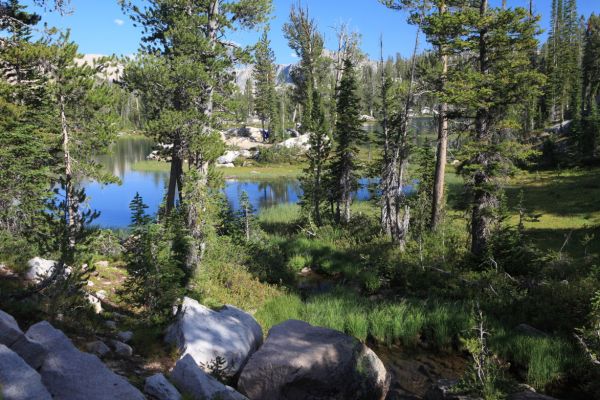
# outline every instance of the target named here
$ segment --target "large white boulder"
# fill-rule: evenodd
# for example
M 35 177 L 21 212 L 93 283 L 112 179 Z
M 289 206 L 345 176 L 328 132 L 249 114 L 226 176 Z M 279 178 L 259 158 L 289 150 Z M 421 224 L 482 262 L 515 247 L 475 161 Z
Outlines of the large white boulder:
M 189 354 L 201 367 L 210 372 L 209 366 L 218 358 L 226 361 L 226 376 L 234 376 L 243 368 L 249 358 L 262 344 L 263 337 L 261 327 L 251 315 L 231 305 L 224 306 L 220 311 L 214 311 L 200 304 L 196 300 L 186 297 L 176 321 L 169 329 L 166 336 L 166 341 L 178 347 L 182 354 L 182 358 Z
M 306 150 L 310 149 L 310 144 L 309 142 L 310 134 L 304 134 L 297 137 L 290 138 L 276 145 L 280 147 L 291 148 L 297 147 L 301 149 L 306 151 Z
M 30 327 L 26 334 L 29 339 L 39 342 L 48 353 L 41 367 L 40 372 L 43 383 L 54 398 L 68 400 L 84 399 L 89 400 L 110 400 L 114 399 L 127 400 L 145 400 L 144 396 L 124 378 L 114 373 L 103 364 L 98 357 L 78 350 L 62 331 L 55 329 L 49 322 L 43 321 Z
M 223 384 L 202 370 L 189 354 L 180 359 L 177 363 L 171 374 L 171 379 L 179 390 L 184 393 L 188 394 L 195 399 L 243 400 L 248 400 L 246 397 L 237 392 L 232 388 Z
M 39 374 L 32 368 L 16 353 L 4 345 L 0 343 L 0 398 L 4 400 L 51 400 L 52 398 L 50 394 L 43 385 Z
M 226 151 L 223 156 L 219 157 L 217 160 L 217 164 L 230 164 L 234 162 L 240 155 L 240 151 Z
M 238 128 L 232 128 L 228 130 L 225 134 L 226 138 L 237 137 L 244 137 L 256 142 L 262 142 L 263 138 L 262 134 L 262 130 L 260 128 L 252 127 L 242 127 Z
M 25 275 L 26 279 L 31 281 L 38 282 L 49 276 L 53 273 L 55 266 L 57 263 L 56 261 L 44 259 L 40 257 L 36 257 L 29 260 L 27 264 L 28 266 L 28 270 Z
M 367 347 L 354 338 L 338 331 L 314 326 L 302 321 L 289 320 L 271 328 L 263 346 L 250 359 L 241 374 L 238 383 L 238 390 L 252 400 L 275 400 L 279 399 L 296 400 L 306 399 L 317 400 L 352 400 L 357 399 L 384 400 L 388 392 L 391 378 L 380 359 Z
M 161 372 L 146 378 L 144 388 L 144 392 L 153 399 L 160 400 L 181 400 L 182 398 L 181 394 L 177 390 L 165 377 Z

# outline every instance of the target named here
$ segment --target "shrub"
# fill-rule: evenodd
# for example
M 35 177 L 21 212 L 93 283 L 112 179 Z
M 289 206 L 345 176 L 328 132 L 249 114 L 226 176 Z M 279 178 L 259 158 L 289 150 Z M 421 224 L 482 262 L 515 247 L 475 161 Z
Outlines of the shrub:
M 270 147 L 265 147 L 261 148 L 256 158 L 258 163 L 263 164 L 292 164 L 300 162 L 303 153 L 302 149 L 297 147 L 293 147 L 289 148 L 281 146 L 274 146 Z

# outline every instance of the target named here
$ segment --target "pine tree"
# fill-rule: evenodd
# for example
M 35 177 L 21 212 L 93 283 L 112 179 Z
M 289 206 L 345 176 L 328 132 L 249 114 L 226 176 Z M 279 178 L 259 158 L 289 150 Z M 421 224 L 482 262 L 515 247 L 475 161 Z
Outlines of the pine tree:
M 15 238 L 29 235 L 31 231 L 30 227 L 43 225 L 39 219 L 46 207 L 45 200 L 51 196 L 50 181 L 51 171 L 58 161 L 51 154 L 55 145 L 51 122 L 48 117 L 53 113 L 48 103 L 47 77 L 43 72 L 42 66 L 47 56 L 48 47 L 44 41 L 31 41 L 31 27 L 38 23 L 39 16 L 29 13 L 16 1 L 0 2 L 3 14 L 11 16 L 0 20 L 0 36 L 12 44 L 6 46 L 0 42 L 0 113 L 0 147 L 0 233 L 6 233 Z M 28 243 L 34 243 L 33 238 L 28 238 Z
M 276 125 L 277 109 L 277 101 L 275 87 L 276 83 L 275 68 L 274 62 L 275 58 L 274 54 L 270 46 L 270 41 L 268 38 L 268 30 L 264 30 L 260 40 L 256 47 L 255 54 L 256 62 L 253 73 L 253 76 L 256 83 L 255 92 L 255 109 L 259 119 L 261 120 L 262 128 L 264 131 L 267 126 L 271 132 L 275 123 Z
M 309 132 L 313 129 L 316 118 L 312 113 L 315 109 L 314 100 L 316 91 L 320 90 L 318 79 L 318 69 L 323 50 L 324 42 L 323 36 L 319 32 L 315 21 L 308 15 L 308 9 L 303 9 L 298 2 L 297 6 L 292 6 L 289 17 L 290 21 L 284 25 L 283 30 L 289 45 L 300 59 L 299 65 L 292 70 L 292 79 L 296 86 L 296 98 L 302 106 L 301 132 Z
M 511 111 L 520 106 L 537 93 L 544 82 L 543 76 L 532 68 L 530 56 L 532 49 L 536 48 L 537 18 L 531 18 L 526 10 L 521 8 L 503 10 L 489 7 L 488 0 L 478 0 L 474 6 L 465 8 L 462 12 L 462 21 L 469 21 L 462 28 L 463 35 L 450 44 L 454 50 L 463 53 L 464 64 L 450 75 L 448 83 L 452 95 L 446 99 L 465 116 L 474 115 L 474 129 L 472 133 L 472 142 L 467 146 L 461 171 L 466 180 L 467 187 L 472 197 L 470 226 L 471 230 L 471 252 L 478 257 L 484 257 L 489 249 L 488 245 L 500 212 L 501 179 L 510 173 L 511 161 L 520 155 L 517 144 L 507 139 L 505 125 L 514 123 L 511 119 Z
M 583 71 L 582 86 L 582 121 L 580 127 L 581 131 L 578 138 L 580 148 L 583 154 L 588 157 L 593 156 L 598 144 L 600 133 L 600 118 L 598 109 L 600 102 L 600 16 L 593 14 L 589 17 L 585 34 L 585 43 L 582 67 Z
M 251 203 L 248 195 L 246 191 L 242 191 L 240 195 L 239 202 L 240 204 L 239 219 L 242 225 L 242 230 L 244 233 L 245 242 L 249 242 L 251 238 L 252 230 L 254 223 L 254 214 L 255 210 Z
M 460 29 L 456 31 L 458 21 L 454 20 L 453 13 L 458 12 L 468 3 L 464 1 L 432 0 L 379 0 L 383 4 L 392 9 L 399 10 L 407 10 L 410 15 L 409 21 L 417 24 L 425 33 L 429 42 L 435 46 L 439 65 L 438 78 L 433 86 L 438 98 L 438 130 L 434 188 L 432 200 L 431 228 L 435 231 L 441 222 L 441 218 L 445 204 L 445 171 L 447 159 L 448 135 L 449 130 L 448 105 L 444 98 L 449 66 L 449 58 L 452 53 L 447 43 L 455 39 Z
M 116 136 L 115 127 L 116 116 L 111 107 L 106 106 L 115 100 L 106 84 L 97 82 L 97 73 L 107 66 L 101 61 L 96 65 L 78 64 L 78 46 L 70 40 L 69 32 L 61 34 L 59 40 L 51 46 L 48 62 L 50 66 L 48 83 L 54 110 L 57 128 L 60 133 L 60 143 L 63 161 L 61 167 L 60 184 L 64 187 L 65 205 L 65 218 L 70 246 L 75 247 L 75 233 L 83 221 L 80 212 L 77 190 L 78 182 L 85 178 L 106 182 L 114 182 L 115 178 L 103 171 L 98 163 L 94 161 L 93 155 L 106 150 Z
M 245 117 L 245 121 L 250 120 L 253 116 L 255 111 L 255 107 L 254 100 L 255 99 L 254 92 L 254 83 L 252 79 L 247 79 L 245 84 L 244 95 Z
M 188 248 L 186 265 L 191 272 L 198 266 L 206 245 L 206 231 L 210 225 L 208 212 L 214 193 L 211 187 L 214 183 L 213 163 L 224 152 L 224 146 L 216 129 L 222 121 L 222 115 L 229 108 L 228 101 L 234 91 L 232 71 L 235 62 L 248 59 L 249 54 L 226 39 L 226 33 L 240 29 L 252 29 L 265 22 L 271 7 L 271 0 L 247 0 L 241 1 L 203 0 L 190 3 L 177 0 L 147 0 L 144 10 L 129 1 L 120 1 L 131 14 L 132 18 L 144 28 L 142 53 L 138 60 L 126 69 L 125 80 L 131 88 L 139 92 L 142 98 L 149 122 L 149 131 L 156 133 L 162 143 L 172 144 L 171 167 L 167 197 L 166 212 L 170 213 L 175 208 L 175 195 L 179 192 L 180 202 L 185 209 L 187 230 L 196 243 Z M 189 161 L 189 170 L 184 175 L 183 160 Z
M 334 160 L 330 168 L 330 172 L 334 186 L 332 190 L 336 205 L 335 218 L 338 223 L 342 221 L 347 224 L 350 220 L 351 212 L 352 193 L 358 189 L 358 171 L 360 166 L 358 160 L 358 145 L 363 141 L 365 136 L 360 119 L 360 99 L 357 93 L 357 85 L 354 67 L 351 61 L 347 59 L 344 62 L 344 72 L 338 89 L 337 106 L 337 117 L 334 138 L 336 143 Z
M 142 227 L 146 225 L 151 221 L 145 210 L 149 207 L 143 202 L 142 198 L 137 191 L 135 195 L 129 206 L 130 211 L 131 209 L 131 220 L 130 227 L 135 229 Z
M 183 260 L 185 256 L 187 244 L 185 234 L 181 229 L 184 224 L 181 217 L 181 210 L 177 210 L 168 216 L 165 224 L 153 224 L 145 211 L 147 207 L 144 203 L 142 198 L 137 192 L 129 207 L 132 211 L 132 221 L 130 226 L 133 232 L 126 242 L 125 247 L 125 259 L 129 273 L 120 294 L 132 305 L 141 309 L 144 317 L 148 323 L 159 324 L 164 322 L 171 315 L 173 303 L 183 294 L 185 277 Z
M 310 147 L 306 153 L 309 163 L 308 167 L 304 170 L 304 174 L 301 180 L 303 192 L 301 204 L 303 209 L 307 210 L 309 216 L 319 227 L 322 223 L 322 218 L 321 205 L 326 199 L 328 189 L 325 184 L 326 165 L 329 157 L 331 146 L 331 135 L 329 126 L 324 107 L 323 100 L 319 97 L 317 101 L 318 110 L 316 111 L 317 119 L 315 128 L 310 134 L 309 141 Z

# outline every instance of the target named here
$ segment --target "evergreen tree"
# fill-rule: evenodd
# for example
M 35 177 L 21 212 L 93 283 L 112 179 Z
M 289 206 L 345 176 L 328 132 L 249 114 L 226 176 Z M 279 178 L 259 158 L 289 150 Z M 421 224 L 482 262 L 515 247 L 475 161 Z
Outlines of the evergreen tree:
M 146 225 L 151 221 L 145 210 L 149 207 L 143 202 L 142 198 L 137 191 L 135 195 L 129 206 L 130 211 L 131 209 L 131 221 L 130 228 L 136 229 L 142 227 Z
M 358 171 L 360 166 L 358 160 L 358 145 L 363 141 L 365 136 L 360 119 L 360 99 L 357 93 L 357 85 L 354 67 L 351 61 L 347 59 L 344 62 L 344 71 L 338 91 L 337 106 L 337 117 L 334 138 L 336 143 L 334 160 L 331 166 L 330 174 L 333 181 L 333 195 L 336 205 L 335 218 L 338 223 L 342 221 L 346 223 L 350 222 L 351 211 L 352 193 L 358 189 Z
M 52 130 L 52 121 L 47 117 L 53 113 L 48 101 L 47 77 L 42 66 L 47 58 L 48 46 L 44 41 L 31 41 L 31 27 L 39 21 L 39 16 L 27 13 L 17 1 L 0 2 L 4 13 L 11 16 L 10 23 L 8 17 L 0 21 L 0 36 L 12 44 L 6 45 L 0 42 L 0 115 L 0 149 L 0 233 L 6 233 L 15 238 L 30 234 L 32 226 L 42 224 L 39 217 L 45 209 L 46 199 L 51 196 L 50 183 L 51 172 L 58 160 L 51 154 L 56 144 Z M 30 237 L 28 243 L 34 241 Z
M 585 34 L 585 43 L 583 59 L 582 100 L 582 121 L 580 125 L 579 142 L 580 149 L 585 156 L 593 156 L 598 144 L 598 139 L 600 136 L 600 118 L 598 109 L 600 102 L 600 16 L 593 14 L 589 17 Z
M 251 238 L 252 230 L 254 223 L 254 213 L 255 211 L 249 199 L 248 195 L 246 191 L 242 191 L 239 199 L 240 205 L 240 209 L 238 215 L 242 226 L 242 230 L 244 234 L 245 241 L 249 242 Z
M 318 97 L 317 106 L 317 124 L 315 128 L 310 134 L 309 141 L 310 147 L 306 153 L 309 163 L 308 167 L 304 170 L 304 174 L 301 180 L 303 192 L 301 204 L 304 209 L 307 210 L 309 216 L 319 227 L 322 223 L 322 217 L 321 206 L 322 202 L 326 200 L 328 189 L 325 182 L 326 165 L 329 157 L 331 146 L 331 134 L 322 99 Z
M 175 205 L 175 194 L 179 193 L 180 201 L 186 212 L 186 226 L 196 245 L 189 246 L 186 263 L 191 272 L 197 267 L 206 245 L 206 230 L 210 225 L 208 211 L 214 194 L 214 162 L 223 152 L 224 146 L 216 129 L 222 121 L 221 115 L 229 108 L 228 101 L 234 89 L 232 70 L 235 62 L 248 60 L 248 52 L 236 46 L 226 39 L 226 33 L 240 29 L 252 29 L 265 22 L 271 7 L 271 0 L 241 0 L 237 1 L 207 0 L 191 2 L 176 0 L 147 0 L 143 9 L 133 2 L 122 0 L 122 4 L 130 11 L 132 18 L 144 28 L 145 35 L 142 40 L 142 53 L 136 62 L 126 69 L 125 80 L 131 88 L 138 91 L 142 98 L 149 121 L 149 132 L 156 132 L 160 142 L 172 144 L 171 167 L 167 197 L 166 212 L 170 213 Z M 189 163 L 189 171 L 184 174 L 183 163 L 186 159 Z
M 317 118 L 312 114 L 315 109 L 314 102 L 316 96 L 315 93 L 320 89 L 318 85 L 318 69 L 323 50 L 324 40 L 322 36 L 319 32 L 315 21 L 308 15 L 308 9 L 304 9 L 299 4 L 292 7 L 290 13 L 290 21 L 284 25 L 283 30 L 289 45 L 300 59 L 299 65 L 292 70 L 292 79 L 296 86 L 296 99 L 302 106 L 301 132 L 310 132 L 314 127 L 314 122 Z
M 544 81 L 543 76 L 532 68 L 530 56 L 532 50 L 536 48 L 537 18 L 532 18 L 526 10 L 521 8 L 503 10 L 489 7 L 488 0 L 478 0 L 473 6 L 465 7 L 459 20 L 467 22 L 460 27 L 461 35 L 449 44 L 453 50 L 461 52 L 464 58 L 461 68 L 451 72 L 448 83 L 451 95 L 446 98 L 464 116 L 475 116 L 471 143 L 466 147 L 461 171 L 466 181 L 471 196 L 471 252 L 478 257 L 483 257 L 487 254 L 489 241 L 499 216 L 502 178 L 510 173 L 511 161 L 522 155 L 517 144 L 510 140 L 505 127 L 518 123 L 512 118 L 514 108 L 522 107 L 527 100 L 536 95 Z
M 62 153 L 61 175 L 59 180 L 64 189 L 65 203 L 65 219 L 70 246 L 75 247 L 75 234 L 69 232 L 77 230 L 82 221 L 80 214 L 80 204 L 76 193 L 78 182 L 85 178 L 106 182 L 114 182 L 115 178 L 103 171 L 93 156 L 107 150 L 116 136 L 116 116 L 111 105 L 114 99 L 110 90 L 105 84 L 98 82 L 97 73 L 107 66 L 102 60 L 96 65 L 78 64 L 78 46 L 70 40 L 69 32 L 61 35 L 58 41 L 50 47 L 49 62 L 49 91 L 54 110 L 57 130 L 60 135 L 60 146 Z
M 580 88 L 581 67 L 582 35 L 576 0 L 553 0 L 552 6 L 551 23 L 548 40 L 547 71 L 549 79 L 548 83 L 550 100 L 550 121 L 563 121 L 566 116 L 571 117 L 575 116 L 578 101 L 573 105 L 573 101 L 577 99 Z
M 259 119 L 261 120 L 262 127 L 263 131 L 267 126 L 272 133 L 273 127 L 277 122 L 276 120 L 277 114 L 277 102 L 275 86 L 276 84 L 275 67 L 274 63 L 275 59 L 274 53 L 270 47 L 270 42 L 268 38 L 268 30 L 264 30 L 260 40 L 256 47 L 255 54 L 256 62 L 253 73 L 253 76 L 256 83 L 255 92 L 255 109 Z
M 254 94 L 254 84 L 252 79 L 247 79 L 245 84 L 244 95 L 244 101 L 245 121 L 247 121 L 253 117 L 255 109 L 254 100 L 255 99 Z
M 180 260 L 185 260 L 187 241 L 185 234 L 181 229 L 183 225 L 181 210 L 171 213 L 164 224 L 156 224 L 150 223 L 150 217 L 144 212 L 147 207 L 137 192 L 129 207 L 132 211 L 132 221 L 130 225 L 133 232 L 125 244 L 125 257 L 129 274 L 125 282 L 124 287 L 120 294 L 133 306 L 142 309 L 144 318 L 150 323 L 163 323 L 171 314 L 172 307 L 176 300 L 183 295 L 185 276 L 184 270 L 186 265 Z
M 379 0 L 391 9 L 406 10 L 410 13 L 410 21 L 417 24 L 425 33 L 429 42 L 436 47 L 438 66 L 434 83 L 434 90 L 439 100 L 437 117 L 438 123 L 438 131 L 434 189 L 432 200 L 431 228 L 435 231 L 441 222 L 441 217 L 445 203 L 445 170 L 447 159 L 448 135 L 448 105 L 444 98 L 446 90 L 446 82 L 449 70 L 449 57 L 453 54 L 448 42 L 455 40 L 460 31 L 455 29 L 460 25 L 453 14 L 460 12 L 467 2 L 460 0 L 456 1 L 440 0 Z M 401 57 L 396 64 L 402 68 Z

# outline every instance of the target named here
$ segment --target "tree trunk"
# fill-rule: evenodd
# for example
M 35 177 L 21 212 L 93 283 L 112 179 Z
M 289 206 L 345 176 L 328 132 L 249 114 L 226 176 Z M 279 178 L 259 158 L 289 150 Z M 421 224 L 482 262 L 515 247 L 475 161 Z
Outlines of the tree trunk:
M 438 138 L 433 192 L 432 205 L 431 228 L 434 232 L 441 222 L 444 206 L 445 176 L 445 171 L 447 160 L 448 130 L 448 120 L 447 116 L 448 108 L 448 104 L 444 102 L 439 105 L 438 126 Z M 442 75 L 440 81 L 440 92 L 444 91 L 448 68 L 448 56 L 444 53 L 444 49 L 440 45 L 439 54 L 442 65 Z M 438 12 L 443 15 L 446 11 L 445 5 L 442 1 Z
M 475 156 L 474 162 L 479 165 L 479 169 L 475 174 L 473 178 L 473 201 L 471 223 L 471 252 L 478 257 L 483 257 L 487 251 L 491 230 L 491 226 L 494 220 L 493 214 L 498 206 L 498 200 L 496 194 L 486 188 L 488 186 L 491 179 L 487 171 L 491 155 L 483 148 L 491 143 L 489 120 L 489 111 L 485 108 L 480 108 L 477 112 L 475 124 L 476 134 L 476 139 L 481 148 Z M 480 73 L 487 74 L 489 69 L 487 57 L 487 29 L 482 29 L 479 33 L 479 65 Z M 481 0 L 480 11 L 481 18 L 487 14 L 488 0 Z
M 171 152 L 171 162 L 166 204 L 166 213 L 169 214 L 174 209 L 176 197 L 176 193 L 179 193 L 180 201 L 182 194 L 182 186 L 181 186 L 183 170 L 183 152 L 181 140 L 179 133 L 177 133 L 173 142 L 173 146 Z
M 62 141 L 63 154 L 65 173 L 65 219 L 67 231 L 67 245 L 69 249 L 73 249 L 75 246 L 75 232 L 78 209 L 77 201 L 75 197 L 73 182 L 72 162 L 70 154 L 70 144 L 69 133 L 65 110 L 65 100 L 63 94 L 59 98 L 61 123 Z

